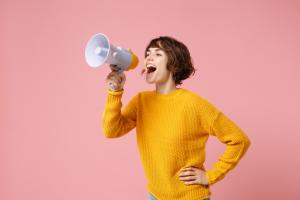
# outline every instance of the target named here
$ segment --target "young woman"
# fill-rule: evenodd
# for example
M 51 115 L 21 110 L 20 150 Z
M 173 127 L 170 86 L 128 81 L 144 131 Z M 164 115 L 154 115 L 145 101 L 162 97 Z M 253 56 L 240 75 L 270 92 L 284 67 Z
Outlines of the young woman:
M 102 118 L 104 135 L 108 138 L 116 138 L 124 135 L 134 128 L 136 128 L 137 143 L 147 182 L 147 189 L 149 193 L 149 200 L 196 200 L 211 199 L 210 186 L 224 178 L 227 173 L 236 166 L 247 150 L 250 144 L 250 140 L 244 132 L 222 112 L 203 97 L 187 89 L 179 87 L 185 79 L 189 78 L 195 71 L 188 48 L 182 42 L 170 37 L 159 37 L 152 40 L 145 49 L 144 69 L 141 74 L 145 74 L 146 83 L 155 84 L 155 91 L 142 91 L 135 95 L 123 109 L 121 99 L 124 92 L 125 74 L 117 72 L 115 66 L 110 65 L 112 72 L 107 76 L 108 94 Z M 205 160 L 205 145 L 210 135 L 215 136 L 226 145 L 226 150 L 210 170 L 206 170 L 203 164 Z

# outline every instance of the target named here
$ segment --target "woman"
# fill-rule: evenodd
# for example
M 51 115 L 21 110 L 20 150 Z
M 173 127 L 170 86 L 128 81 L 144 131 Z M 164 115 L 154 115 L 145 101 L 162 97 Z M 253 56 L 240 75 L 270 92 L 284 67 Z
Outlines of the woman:
M 246 152 L 250 144 L 250 140 L 242 130 L 222 112 L 204 98 L 189 90 L 179 87 L 185 79 L 189 78 L 195 71 L 188 48 L 181 42 L 173 38 L 164 36 L 153 39 L 148 45 L 145 51 L 144 68 L 142 72 L 145 76 L 146 82 L 150 84 L 155 84 L 155 90 L 138 92 L 121 111 L 122 105 L 121 98 L 124 91 L 123 87 L 126 79 L 124 73 L 119 73 L 114 65 L 110 65 L 112 72 L 107 76 L 108 94 L 106 103 L 102 118 L 104 135 L 108 138 L 116 138 L 124 135 L 134 128 L 136 128 L 137 143 L 147 182 L 147 189 L 149 193 L 149 200 L 194 200 L 211 199 L 210 186 L 223 178 L 228 171 L 234 168 Z M 205 146 L 210 134 L 215 136 L 227 146 L 226 150 L 212 169 L 207 171 L 203 164 L 205 160 Z

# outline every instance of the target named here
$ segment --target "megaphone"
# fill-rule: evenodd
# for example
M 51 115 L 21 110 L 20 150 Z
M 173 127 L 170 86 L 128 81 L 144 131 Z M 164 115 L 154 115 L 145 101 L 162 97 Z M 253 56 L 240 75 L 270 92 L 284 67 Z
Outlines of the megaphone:
M 122 71 L 126 70 L 127 71 L 136 68 L 138 64 L 138 58 L 130 49 L 126 49 L 121 47 L 116 47 L 111 44 L 110 43 L 108 38 L 105 34 L 99 33 L 97 33 L 89 39 L 85 49 L 85 59 L 88 65 L 91 67 L 95 68 L 100 66 L 106 63 L 116 65 L 116 67 L 120 70 L 118 71 Z

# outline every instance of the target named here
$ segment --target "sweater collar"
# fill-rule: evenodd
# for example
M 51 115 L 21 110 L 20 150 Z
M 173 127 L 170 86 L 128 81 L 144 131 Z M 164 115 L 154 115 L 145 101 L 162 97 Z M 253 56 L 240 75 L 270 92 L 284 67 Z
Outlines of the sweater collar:
M 176 96 L 184 91 L 184 88 L 177 88 L 177 89 L 165 94 L 164 93 L 160 93 L 155 90 L 152 91 L 155 97 L 161 99 L 168 99 L 172 98 Z

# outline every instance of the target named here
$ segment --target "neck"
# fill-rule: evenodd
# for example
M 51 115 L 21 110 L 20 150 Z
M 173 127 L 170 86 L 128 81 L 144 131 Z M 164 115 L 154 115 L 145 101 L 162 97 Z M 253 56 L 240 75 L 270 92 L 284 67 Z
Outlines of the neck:
M 177 89 L 176 86 L 175 82 L 173 80 L 171 75 L 168 80 L 162 83 L 157 83 L 156 86 L 156 92 L 163 94 L 166 94 L 171 92 Z

